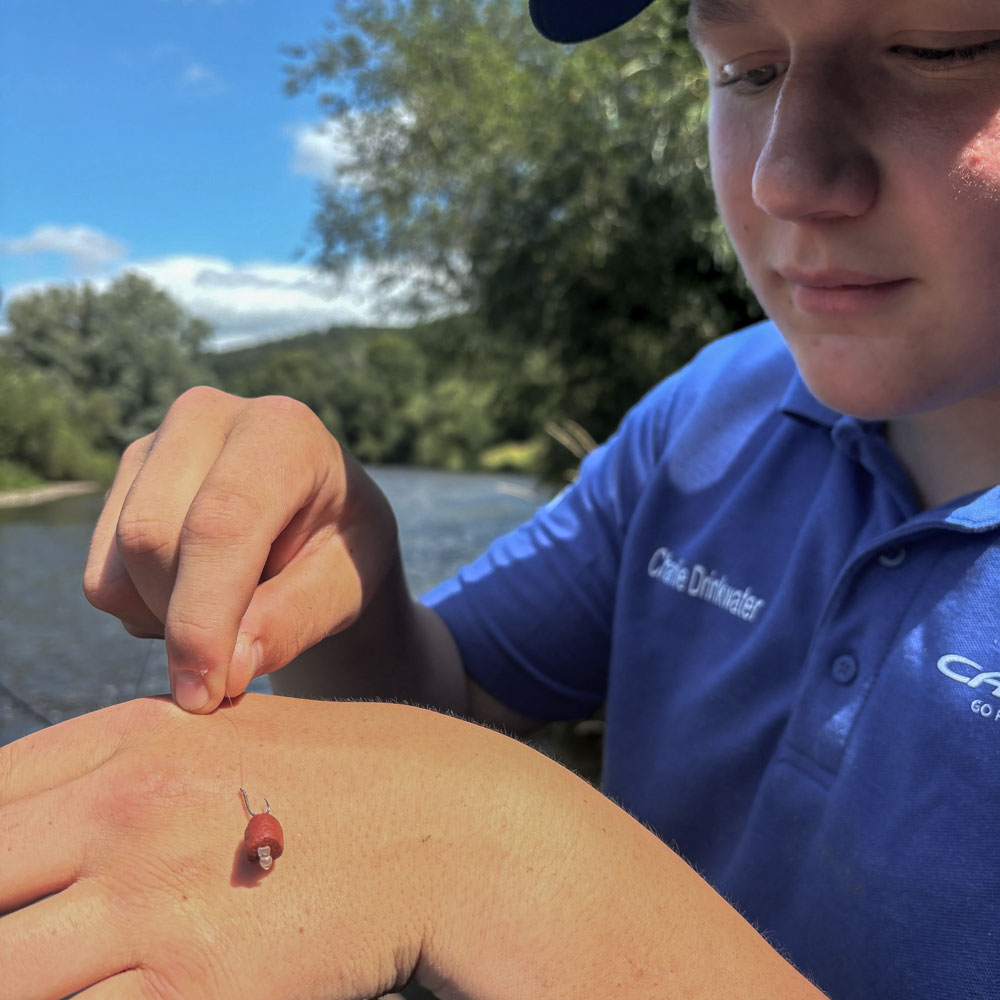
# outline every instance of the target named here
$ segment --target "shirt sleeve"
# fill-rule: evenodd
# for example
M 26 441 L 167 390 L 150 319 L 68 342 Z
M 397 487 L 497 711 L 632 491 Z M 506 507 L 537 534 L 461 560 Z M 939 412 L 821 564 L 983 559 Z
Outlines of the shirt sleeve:
M 661 453 L 678 375 L 653 390 L 628 415 L 615 435 L 583 461 L 578 479 L 525 524 L 494 542 L 485 554 L 422 598 L 442 617 L 457 642 L 467 672 L 489 692 L 514 710 L 545 720 L 587 718 L 605 699 L 615 602 L 623 543 L 633 508 Z

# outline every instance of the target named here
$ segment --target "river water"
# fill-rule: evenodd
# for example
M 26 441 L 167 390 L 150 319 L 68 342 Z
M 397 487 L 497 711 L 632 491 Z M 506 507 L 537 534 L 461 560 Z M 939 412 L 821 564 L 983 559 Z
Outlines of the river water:
M 0 746 L 54 722 L 137 696 L 164 693 L 168 687 L 163 642 L 133 639 L 116 620 L 92 608 L 84 599 L 80 583 L 90 536 L 101 506 L 100 496 L 71 497 L 30 508 L 0 510 Z M 483 550 L 492 538 L 524 521 L 549 496 L 525 477 L 446 473 L 400 468 L 369 469 L 396 509 L 407 575 L 414 592 L 422 592 Z M 267 690 L 266 680 L 257 679 L 251 689 Z

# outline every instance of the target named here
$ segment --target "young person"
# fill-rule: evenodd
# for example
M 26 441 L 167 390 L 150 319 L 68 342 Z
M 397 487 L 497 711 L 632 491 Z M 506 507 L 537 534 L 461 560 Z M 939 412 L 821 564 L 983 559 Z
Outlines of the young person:
M 690 25 L 712 81 L 711 152 L 719 208 L 769 322 L 717 342 L 640 402 L 563 497 L 419 604 L 405 592 L 391 510 L 372 483 L 305 409 L 287 400 L 243 401 L 204 389 L 182 396 L 158 432 L 128 450 L 95 535 L 85 586 L 91 599 L 139 634 L 165 634 L 175 698 L 191 715 L 163 703 L 137 702 L 33 736 L 0 756 L 0 823 L 7 852 L 0 890 L 0 919 L 0 995 L 43 998 L 90 986 L 84 996 L 372 996 L 415 973 L 446 996 L 804 997 L 864 997 L 991 997 L 1000 989 L 1000 961 L 992 944 L 1000 866 L 989 849 L 1000 812 L 991 774 L 1000 735 L 1000 650 L 995 633 L 1000 572 L 1000 291 L 992 273 L 1000 254 L 1000 14 L 993 0 L 694 0 Z M 276 690 L 319 697 L 403 698 L 523 732 L 543 719 L 580 717 L 607 704 L 606 799 L 507 737 L 405 705 L 243 698 L 237 711 L 247 778 L 287 819 L 288 853 L 256 884 L 232 856 L 236 802 L 230 709 L 219 702 L 294 660 L 273 678 Z M 611 29 L 644 4 L 537 0 L 535 23 L 559 41 Z

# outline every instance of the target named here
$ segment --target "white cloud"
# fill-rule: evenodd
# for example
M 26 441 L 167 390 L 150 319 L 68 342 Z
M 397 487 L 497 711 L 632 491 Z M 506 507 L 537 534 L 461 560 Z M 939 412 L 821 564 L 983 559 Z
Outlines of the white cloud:
M 171 42 L 164 42 L 142 49 L 120 49 L 115 52 L 115 60 L 134 75 L 138 74 L 155 79 L 155 87 L 168 82 L 175 88 L 202 96 L 226 93 L 231 89 L 225 78 L 209 66 L 195 58 L 190 47 Z M 221 2 L 234 2 L 234 0 L 221 0 Z
M 237 264 L 216 257 L 176 256 L 138 264 L 134 267 L 178 299 L 190 313 L 204 318 L 216 328 L 215 345 L 220 346 L 271 338 L 334 324 L 405 323 L 412 317 L 376 289 L 377 275 L 371 268 L 356 267 L 342 279 L 326 276 L 305 265 L 264 262 Z
M 132 262 L 93 282 L 96 287 L 104 288 L 123 270 L 140 272 L 166 291 L 191 314 L 209 322 L 216 330 L 211 346 L 221 348 L 278 338 L 332 325 L 404 325 L 418 318 L 403 302 L 408 287 L 405 281 L 392 294 L 378 287 L 388 268 L 357 264 L 342 279 L 323 274 L 308 265 L 265 261 L 237 264 L 222 258 L 192 255 L 176 255 L 152 260 Z M 9 288 L 9 300 L 56 282 L 35 282 Z
M 27 236 L 0 239 L 0 256 L 28 256 L 50 253 L 66 256 L 75 271 L 82 274 L 92 274 L 127 256 L 127 248 L 123 243 L 100 231 L 86 225 L 62 226 L 48 224 L 40 226 Z
M 125 270 L 140 272 L 166 291 L 192 315 L 205 319 L 216 329 L 214 345 L 219 347 L 275 338 L 332 325 L 405 325 L 420 318 L 407 302 L 419 275 L 414 269 L 400 271 L 400 265 L 374 265 L 358 262 L 340 277 L 324 273 L 307 264 L 268 261 L 238 262 L 206 255 L 179 254 L 144 260 L 128 259 L 128 249 L 122 241 L 91 226 L 45 224 L 25 236 L 0 237 L 0 256 L 20 257 L 48 254 L 61 255 L 67 262 L 51 267 L 43 261 L 35 272 L 52 276 L 4 288 L 4 301 L 54 285 L 86 280 L 103 289 Z M 423 314 L 440 314 L 448 308 L 439 302 Z
M 199 62 L 191 62 L 180 75 L 179 81 L 184 87 L 198 91 L 204 94 L 215 94 L 225 92 L 228 88 L 225 81 L 212 70 Z
M 405 142 L 405 136 L 415 123 L 415 116 L 402 104 L 380 110 L 376 119 L 363 112 L 349 111 L 340 116 L 318 123 L 301 123 L 288 129 L 293 145 L 291 168 L 294 173 L 313 177 L 324 182 L 364 186 L 368 178 L 362 165 L 357 163 L 352 142 L 349 137 L 352 130 L 380 135 L 380 144 L 393 141 Z
M 210 70 L 198 63 L 191 63 L 182 74 L 181 78 L 182 82 L 190 84 L 198 84 L 215 79 L 215 74 Z
M 300 124 L 289 129 L 293 144 L 292 171 L 299 175 L 309 176 L 324 182 L 332 181 L 336 172 L 354 162 L 352 150 L 344 135 L 343 125 L 336 121 L 329 121 L 319 124 Z

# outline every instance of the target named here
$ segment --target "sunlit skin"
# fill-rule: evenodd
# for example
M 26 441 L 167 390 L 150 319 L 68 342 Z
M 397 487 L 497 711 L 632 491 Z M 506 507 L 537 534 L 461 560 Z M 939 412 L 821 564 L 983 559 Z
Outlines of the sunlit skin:
M 842 412 L 890 422 L 890 438 L 932 440 L 935 434 L 979 434 L 993 466 L 1000 457 L 993 442 L 1000 421 L 1000 6 L 995 0 L 695 0 L 691 31 L 708 67 L 711 90 L 710 146 L 719 206 L 746 273 L 765 310 L 781 329 L 810 388 L 822 401 Z

